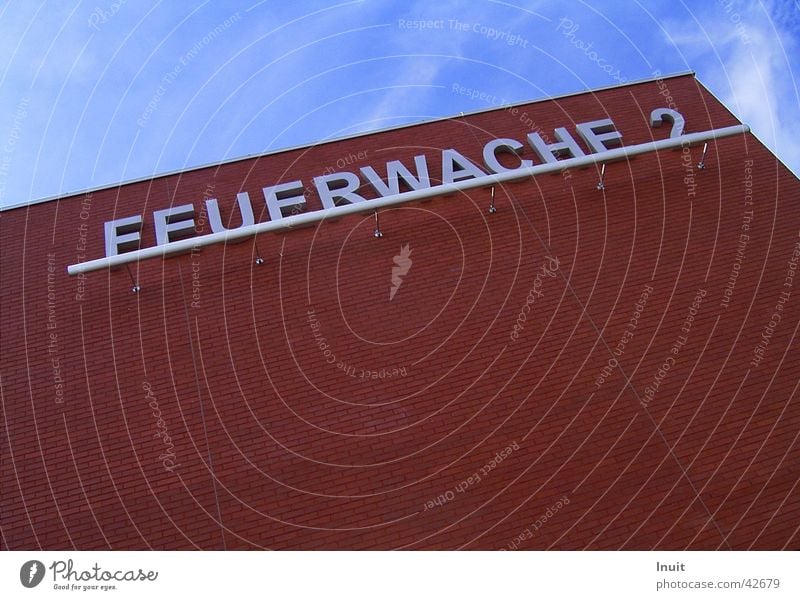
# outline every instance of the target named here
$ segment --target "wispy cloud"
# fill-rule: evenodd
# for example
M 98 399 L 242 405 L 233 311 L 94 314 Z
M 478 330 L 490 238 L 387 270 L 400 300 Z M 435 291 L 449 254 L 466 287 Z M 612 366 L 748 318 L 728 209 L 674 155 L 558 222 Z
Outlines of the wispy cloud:
M 797 85 L 789 59 L 798 51 L 797 28 L 790 25 L 798 22 L 798 14 L 787 9 L 784 2 L 734 4 L 718 2 L 707 6 L 703 11 L 694 15 L 698 22 L 695 27 L 687 26 L 686 21 L 667 23 L 668 41 L 683 53 L 701 78 L 742 121 L 750 125 L 754 134 L 780 157 L 796 173 L 800 173 L 800 104 Z
M 404 65 L 399 71 L 391 85 L 377 105 L 366 114 L 362 122 L 356 127 L 356 131 L 365 131 L 381 127 L 398 120 L 407 120 L 416 116 L 425 111 L 429 104 L 425 99 L 433 87 L 442 87 L 435 85 L 443 65 L 423 57 L 412 57 L 404 59 Z
M 665 73 L 690 69 L 796 172 L 800 172 L 800 101 L 793 73 L 799 72 L 800 6 L 796 0 L 717 0 L 705 3 L 595 1 L 570 5 L 538 1 L 493 0 L 389 3 L 312 0 L 284 3 L 242 1 L 220 4 L 196 0 L 175 4 L 144 0 L 126 4 L 97 27 L 90 26 L 90 16 L 113 3 L 60 6 L 12 3 L 0 9 L 0 103 L 7 108 L 0 116 L 0 143 L 13 138 L 1 158 L 0 203 L 16 203 L 88 187 L 307 142 L 496 105 L 485 98 L 519 101 L 615 83 L 586 49 L 579 49 L 555 29 L 564 14 L 580 25 L 580 38 L 608 64 L 619 66 L 627 79 L 650 77 L 656 68 Z M 163 91 L 163 79 L 196 44 L 238 10 L 244 16 L 206 46 Z M 400 20 L 441 20 L 443 27 L 423 30 L 399 26 Z M 478 92 L 476 97 L 453 93 L 454 86 Z M 150 109 L 144 128 L 136 121 Z M 25 99 L 24 116 L 16 107 Z M 157 108 L 147 109 L 157 95 Z

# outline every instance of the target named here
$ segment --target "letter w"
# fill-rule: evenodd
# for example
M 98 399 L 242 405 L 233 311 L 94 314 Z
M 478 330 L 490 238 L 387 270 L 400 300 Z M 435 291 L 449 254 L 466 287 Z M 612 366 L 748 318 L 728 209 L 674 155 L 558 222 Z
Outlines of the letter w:
M 380 178 L 375 170 L 369 166 L 360 168 L 362 172 L 372 186 L 380 196 L 385 197 L 401 193 L 400 186 L 400 178 L 412 190 L 418 190 L 431 187 L 426 159 L 425 155 L 417 155 L 414 159 L 417 175 L 412 174 L 400 161 L 391 161 L 386 163 L 388 185 Z

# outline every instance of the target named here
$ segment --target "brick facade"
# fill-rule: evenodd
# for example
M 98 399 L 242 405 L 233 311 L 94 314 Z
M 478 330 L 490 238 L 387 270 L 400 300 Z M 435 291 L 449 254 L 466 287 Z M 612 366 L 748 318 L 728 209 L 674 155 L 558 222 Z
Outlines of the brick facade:
M 670 94 L 692 133 L 739 123 L 691 74 L 431 122 L 146 180 L 0 213 L 2 264 L 2 548 L 7 549 L 517 549 L 799 549 L 798 386 L 800 366 L 793 343 L 800 323 L 800 278 L 789 273 L 800 250 L 800 183 L 752 134 L 710 142 L 705 171 L 695 169 L 702 149 L 658 151 L 608 165 L 602 192 L 594 166 L 496 187 L 497 214 L 488 215 L 489 189 L 472 190 L 381 212 L 382 239 L 375 239 L 369 213 L 244 243 L 210 246 L 201 252 L 132 265 L 142 292 L 134 294 L 125 268 L 68 277 L 65 266 L 104 255 L 103 222 L 143 213 L 143 247 L 154 245 L 152 211 L 217 197 L 226 220 L 240 191 L 247 191 L 259 213 L 262 187 L 343 169 L 351 171 L 426 154 L 436 180 L 440 148 L 455 148 L 479 164 L 485 141 L 563 127 L 610 116 L 628 145 L 668 136 L 670 127 L 650 128 L 648 116 Z M 406 244 L 410 263 L 391 301 L 392 269 Z

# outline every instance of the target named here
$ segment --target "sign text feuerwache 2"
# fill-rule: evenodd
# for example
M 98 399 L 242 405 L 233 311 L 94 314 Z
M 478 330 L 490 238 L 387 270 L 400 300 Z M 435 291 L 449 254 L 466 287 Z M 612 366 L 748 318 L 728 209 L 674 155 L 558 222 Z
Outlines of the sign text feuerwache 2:
M 306 187 L 301 179 L 261 188 L 270 221 L 255 223 L 252 199 L 247 192 L 238 193 L 236 199 L 241 219 L 239 227 L 229 228 L 224 225 L 216 197 L 204 201 L 211 233 L 196 236 L 194 205 L 188 204 L 153 211 L 152 216 L 156 245 L 150 248 L 140 248 L 143 215 L 136 215 L 105 222 L 105 258 L 69 266 L 67 271 L 73 275 L 137 260 L 195 249 L 201 246 L 244 238 L 266 231 L 287 230 L 331 218 L 369 211 L 406 202 L 529 177 L 537 174 L 625 158 L 636 154 L 695 143 L 748 131 L 748 127 L 741 125 L 684 135 L 684 117 L 672 108 L 656 108 L 650 114 L 650 126 L 657 127 L 666 122 L 672 123 L 668 139 L 624 147 L 622 134 L 610 118 L 575 124 L 575 130 L 583 145 L 564 127 L 555 128 L 553 135 L 555 141 L 546 141 L 538 131 L 526 135 L 527 146 L 517 139 L 499 138 L 488 141 L 482 149 L 483 167 L 477 164 L 452 147 L 441 150 L 439 158 L 440 183 L 433 184 L 428 156 L 421 154 L 413 157 L 413 167 L 399 160 L 385 162 L 385 178 L 371 166 L 362 167 L 359 174 L 347 170 L 313 177 L 313 185 L 323 208 L 307 212 Z M 364 197 L 370 187 L 376 198 Z

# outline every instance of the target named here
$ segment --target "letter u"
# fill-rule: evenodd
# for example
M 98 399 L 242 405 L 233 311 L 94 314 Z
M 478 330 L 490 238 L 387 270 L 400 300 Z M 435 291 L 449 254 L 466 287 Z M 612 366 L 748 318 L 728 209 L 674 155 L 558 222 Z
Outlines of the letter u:
M 229 230 L 222 222 L 217 200 L 213 198 L 206 199 L 206 204 L 210 226 L 213 233 L 217 233 Z M 237 202 L 242 218 L 242 224 L 238 227 L 254 225 L 255 224 L 251 201 L 247 192 L 237 193 Z

